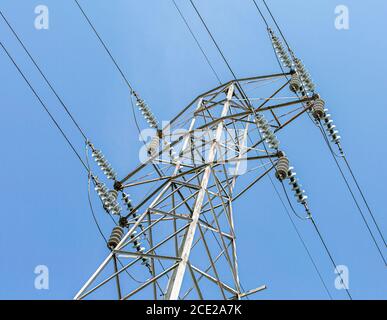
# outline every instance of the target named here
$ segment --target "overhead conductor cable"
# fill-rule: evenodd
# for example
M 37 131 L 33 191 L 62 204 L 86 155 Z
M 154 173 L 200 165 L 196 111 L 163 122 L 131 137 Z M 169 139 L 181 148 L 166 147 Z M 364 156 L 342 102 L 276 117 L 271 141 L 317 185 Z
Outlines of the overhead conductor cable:
M 341 138 L 336 127 L 333 123 L 331 116 L 326 108 L 322 112 L 321 107 L 325 107 L 325 102 L 323 100 L 317 99 L 317 103 L 316 107 L 320 110 L 318 112 L 313 114 L 316 119 L 322 134 L 325 140 L 324 135 L 327 134 L 330 138 L 332 143 L 336 144 L 345 163 L 365 204 L 375 226 L 385 246 L 387 246 L 387 243 L 376 219 L 361 188 L 345 155 L 340 142 Z M 302 75 L 303 83 L 309 90 L 314 91 L 315 87 L 309 73 L 306 69 L 301 60 L 296 58 L 276 20 L 267 4 L 265 0 L 262 0 L 266 7 L 276 26 L 280 33 L 282 38 L 286 44 L 294 62 L 296 69 L 298 68 L 298 72 Z M 349 184 L 337 160 L 335 154 L 331 148 L 328 141 L 326 141 L 331 154 L 352 197 L 373 240 L 379 253 L 380 254 L 385 265 L 387 265 L 386 260 L 370 228 L 358 203 L 350 185 Z M 324 131 L 325 128 L 326 133 Z

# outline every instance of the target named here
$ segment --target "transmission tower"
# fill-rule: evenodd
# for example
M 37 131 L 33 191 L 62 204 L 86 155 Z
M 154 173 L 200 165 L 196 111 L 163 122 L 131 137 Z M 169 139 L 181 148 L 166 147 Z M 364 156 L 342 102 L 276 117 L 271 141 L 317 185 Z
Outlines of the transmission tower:
M 344 152 L 339 135 L 324 102 L 316 92 L 315 84 L 303 63 L 293 52 L 265 1 L 263 1 L 286 45 L 274 33 L 255 1 L 256 8 L 264 21 L 282 73 L 238 79 L 193 2 L 191 3 L 234 78 L 198 96 L 169 122 L 161 125 L 145 102 L 135 91 L 79 3 L 74 0 L 127 85 L 131 95 L 149 126 L 149 131 L 139 132 L 145 143 L 140 156 L 140 165 L 120 179 L 103 154 L 90 141 L 22 41 L 0 10 L 0 14 L 85 140 L 87 151 L 85 162 L 1 41 L 0 45 L 25 81 L 88 173 L 89 189 L 92 182 L 104 210 L 115 224 L 107 240 L 98 224 L 110 253 L 76 295 L 75 299 L 99 298 L 138 299 L 241 299 L 265 289 L 265 285 L 250 284 L 245 290 L 239 275 L 236 243 L 238 216 L 245 213 L 234 209 L 234 203 L 244 197 L 246 192 L 272 172 L 283 187 L 293 213 L 300 218 L 311 222 L 334 267 L 336 263 L 312 215 L 307 198 L 284 147 L 279 140 L 285 129 L 306 113 L 321 132 L 368 231 L 385 265 L 386 261 L 380 246 L 363 213 L 337 158 L 342 158 L 358 190 L 382 241 L 386 241 Z M 296 200 L 305 209 L 305 217 L 299 216 L 294 209 L 285 187 L 287 181 Z M 218 80 L 219 78 L 178 6 L 174 3 Z M 295 228 L 329 296 L 329 291 L 299 232 Z M 103 174 L 97 175 L 87 159 L 90 153 Z M 97 224 L 97 220 L 89 197 L 92 212 Z M 348 297 L 352 299 L 349 289 L 345 288 Z M 333 145 L 338 149 L 339 155 L 332 149 Z
M 92 176 L 96 189 L 107 212 L 117 217 L 117 225 L 113 230 L 108 242 L 111 252 L 77 294 L 76 299 L 93 298 L 93 295 L 123 299 L 239 299 L 267 288 L 262 284 L 257 284 L 247 290 L 242 286 L 238 269 L 235 217 L 243 213 L 233 211 L 233 202 L 243 197 L 244 193 L 269 173 L 274 172 L 279 180 L 289 179 L 297 200 L 308 210 L 306 197 L 299 185 L 277 136 L 289 125 L 306 112 L 312 113 L 318 110 L 320 100 L 317 95 L 302 91 L 301 82 L 294 71 L 286 73 L 232 80 L 198 96 L 173 119 L 161 127 L 144 101 L 133 91 L 133 96 L 154 133 L 144 149 L 145 156 L 139 166 L 119 180 L 101 153 L 90 144 L 93 156 L 110 181 L 111 190 L 96 175 Z M 254 94 L 254 98 L 248 98 L 247 93 Z M 301 96 L 294 95 L 298 91 L 302 92 Z

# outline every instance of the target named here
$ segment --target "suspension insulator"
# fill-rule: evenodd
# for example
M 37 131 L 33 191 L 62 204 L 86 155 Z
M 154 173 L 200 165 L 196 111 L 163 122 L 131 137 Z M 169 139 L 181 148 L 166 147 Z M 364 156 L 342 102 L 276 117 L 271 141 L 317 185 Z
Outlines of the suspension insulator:
M 99 181 L 97 177 L 94 177 L 95 185 L 95 190 L 101 198 L 106 198 L 106 194 L 107 196 L 108 189 L 105 184 Z
M 126 205 L 129 212 L 128 216 L 131 216 L 136 221 L 138 220 L 138 216 L 137 215 L 135 210 L 134 212 L 134 208 L 132 204 L 132 200 L 131 200 L 129 195 L 123 192 L 122 195 L 122 199 L 124 204 Z M 144 227 L 140 222 L 139 227 L 142 230 L 144 230 Z
M 133 207 L 132 202 L 131 204 L 132 200 L 131 200 L 129 195 L 123 192 L 122 195 L 122 199 L 124 203 L 127 207 L 129 211 L 132 211 Z
M 121 208 L 117 200 L 118 196 L 118 192 L 115 190 L 109 190 L 107 194 L 106 202 L 106 206 L 109 212 L 110 212 L 113 214 L 117 215 L 121 212 Z
M 142 248 L 141 242 L 139 238 L 136 238 L 137 231 L 135 229 L 130 236 L 132 243 L 133 248 L 138 252 L 142 252 L 146 250 L 143 246 Z M 137 213 L 133 211 L 133 206 L 130 199 L 129 195 L 123 192 L 122 195 L 123 202 L 126 204 L 128 209 L 133 217 L 137 222 L 138 219 L 136 214 Z M 149 259 L 146 257 L 142 257 L 141 260 L 142 260 L 142 264 L 147 266 L 148 268 L 150 267 L 149 263 Z M 127 219 L 125 218 L 122 223 L 123 223 L 127 226 L 129 225 Z M 138 227 L 143 231 L 144 229 L 143 225 L 140 223 Z M 121 225 L 121 220 L 124 218 L 121 218 L 120 223 Z M 142 234 L 145 236 L 145 233 Z
M 294 60 L 294 65 L 297 72 L 298 73 L 299 73 L 301 77 L 306 77 L 304 76 L 308 74 L 308 72 L 305 67 L 303 63 L 300 59 L 296 58 Z
M 121 208 L 117 200 L 117 198 L 118 194 L 116 190 L 109 190 L 104 183 L 100 182 L 97 177 L 93 177 L 95 182 L 95 189 L 101 200 L 103 204 L 104 209 L 109 213 L 111 213 L 117 215 L 121 212 Z
M 276 170 L 276 177 L 281 181 L 285 180 L 288 176 L 289 166 L 289 161 L 287 157 L 283 156 L 281 156 L 278 161 L 277 163 Z
M 263 139 L 265 139 L 271 149 L 278 149 L 279 145 L 279 141 L 275 135 L 271 130 L 269 125 L 267 121 L 262 114 L 258 113 L 257 112 L 255 119 L 255 121 L 261 133 L 262 133 Z
M 315 85 L 313 81 L 312 81 L 310 76 L 304 80 L 306 88 L 308 91 L 313 92 L 315 91 Z
M 137 232 L 135 231 L 134 231 L 131 236 L 131 238 L 133 242 L 133 247 L 138 253 L 142 253 L 146 250 L 145 249 L 142 245 L 139 239 L 138 238 L 134 239 Z M 149 267 L 149 259 L 146 257 L 142 257 L 141 260 L 142 260 L 141 264 L 146 266 Z
M 269 31 L 271 38 L 272 43 L 278 57 L 281 61 L 284 67 L 291 68 L 292 64 L 292 63 L 287 50 L 284 47 L 282 43 L 279 39 L 270 28 Z
M 136 99 L 136 104 L 144 117 L 146 121 L 147 121 L 151 128 L 157 129 L 159 124 L 156 118 L 152 112 L 150 108 L 145 102 L 145 101 L 140 98 L 137 93 L 133 91 L 133 94 Z
M 104 183 L 100 182 L 97 177 L 94 177 L 95 185 L 95 190 L 99 196 L 104 205 L 105 203 L 105 202 L 108 197 L 108 192 L 109 190 Z
M 117 226 L 113 228 L 112 232 L 108 241 L 108 247 L 113 250 L 114 249 L 115 249 L 122 239 L 124 234 L 124 231 L 122 227 L 118 226 Z
M 292 190 L 298 202 L 304 205 L 308 204 L 307 203 L 307 196 L 305 195 L 305 191 L 301 189 L 301 185 L 298 182 L 298 178 L 297 180 L 296 173 L 292 170 L 295 168 L 290 167 L 288 173 L 289 181 L 289 185 L 293 186 L 292 187 Z
M 300 91 L 301 86 L 301 82 L 297 74 L 295 72 L 293 75 L 292 73 L 291 79 L 289 85 L 289 87 L 292 92 L 297 93 L 299 91 Z
M 116 174 L 112 167 L 109 163 L 105 158 L 101 150 L 95 149 L 93 145 L 90 142 L 87 144 L 91 147 L 92 151 L 92 156 L 95 161 L 107 178 L 112 180 L 116 180 Z
M 149 156 L 153 157 L 154 156 L 159 152 L 159 149 L 160 139 L 158 135 L 155 135 L 152 139 L 148 146 L 148 152 Z
M 313 82 L 309 72 L 308 72 L 303 63 L 301 60 L 295 57 L 294 58 L 294 64 L 297 74 L 298 74 L 301 81 L 304 85 L 306 90 L 310 92 L 314 92 L 315 88 L 315 84 Z
M 313 115 L 315 119 L 323 119 L 324 115 L 325 115 L 325 111 L 324 106 L 325 108 L 325 101 L 319 98 L 312 102 L 312 115 Z
M 339 134 L 338 130 L 336 130 L 336 126 L 333 124 L 333 120 L 331 120 L 331 116 L 332 115 L 328 114 L 328 109 L 324 109 L 324 112 L 323 123 L 329 136 L 331 137 L 331 141 L 339 145 L 341 138 L 338 134 Z
M 137 222 L 137 218 L 136 211 L 134 211 L 134 208 L 132 204 L 132 200 L 131 200 L 129 195 L 123 192 L 122 195 L 122 199 L 124 204 L 126 205 L 127 209 L 129 212 L 128 216 L 132 216 Z M 142 224 L 141 223 L 139 226 L 142 230 L 143 228 Z

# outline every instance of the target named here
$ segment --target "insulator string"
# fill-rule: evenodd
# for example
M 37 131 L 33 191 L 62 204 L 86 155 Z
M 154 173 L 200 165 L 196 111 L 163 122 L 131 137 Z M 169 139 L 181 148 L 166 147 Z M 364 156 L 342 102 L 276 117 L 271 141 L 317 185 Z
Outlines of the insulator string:
M 212 64 L 208 56 L 205 52 L 199 41 L 195 35 L 192 29 L 184 15 L 181 10 L 177 4 L 175 0 L 172 0 L 173 3 L 179 14 L 196 43 L 199 49 L 203 55 L 207 63 L 220 84 L 222 84 L 222 83 L 218 74 Z

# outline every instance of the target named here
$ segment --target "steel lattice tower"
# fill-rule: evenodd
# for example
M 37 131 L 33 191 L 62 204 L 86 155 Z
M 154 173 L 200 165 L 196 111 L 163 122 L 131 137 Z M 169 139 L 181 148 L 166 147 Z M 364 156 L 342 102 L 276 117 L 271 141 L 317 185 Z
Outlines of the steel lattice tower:
M 319 97 L 303 92 L 300 97 L 291 92 L 292 74 L 287 73 L 233 80 L 198 96 L 172 120 L 157 131 L 148 146 L 148 158 L 120 181 L 114 179 L 114 192 L 124 196 L 123 206 L 129 204 L 120 214 L 120 223 L 126 234 L 118 234 L 110 253 L 74 298 L 81 299 L 91 297 L 103 290 L 105 299 L 109 293 L 113 298 L 126 299 L 130 298 L 165 299 L 239 299 L 264 289 L 265 285 L 245 291 L 241 284 L 238 267 L 236 236 L 234 224 L 235 216 L 242 213 L 233 211 L 233 203 L 264 176 L 276 170 L 279 158 L 284 157 L 283 146 L 279 147 L 279 142 L 276 137 L 284 128 L 313 107 L 313 102 Z M 145 193 L 145 187 L 151 187 L 151 192 Z M 132 196 L 135 203 L 131 204 L 128 194 Z M 254 92 L 254 98 L 247 97 Z

